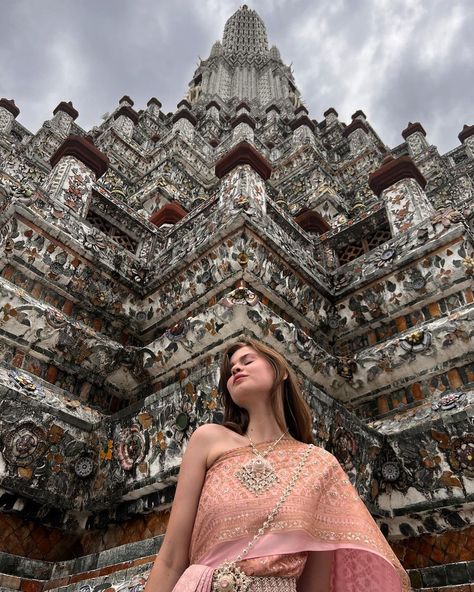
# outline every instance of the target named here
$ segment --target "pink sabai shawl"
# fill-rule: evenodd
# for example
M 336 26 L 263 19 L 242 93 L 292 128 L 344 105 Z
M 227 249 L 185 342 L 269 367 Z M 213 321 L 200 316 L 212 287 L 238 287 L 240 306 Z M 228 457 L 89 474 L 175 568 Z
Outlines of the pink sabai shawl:
M 299 480 L 270 527 L 238 565 L 249 576 L 300 577 L 304 570 L 308 554 L 320 551 L 334 551 L 330 592 L 406 592 L 410 590 L 410 580 L 335 457 L 322 448 L 313 447 Z M 175 586 L 173 592 L 210 592 L 213 570 L 226 560 L 234 560 L 253 537 L 277 502 L 295 470 L 307 445 L 289 438 L 281 441 L 267 457 L 277 472 L 279 480 L 275 486 L 257 496 L 240 483 L 235 474 L 253 455 L 249 446 L 234 449 L 220 456 L 208 470 L 201 495 L 190 547 L 190 565 Z M 317 574 L 312 575 L 304 580 L 316 582 Z M 302 590 L 298 587 L 299 592 L 313 592 L 311 586 Z M 264 449 L 269 445 L 263 442 L 257 446 Z

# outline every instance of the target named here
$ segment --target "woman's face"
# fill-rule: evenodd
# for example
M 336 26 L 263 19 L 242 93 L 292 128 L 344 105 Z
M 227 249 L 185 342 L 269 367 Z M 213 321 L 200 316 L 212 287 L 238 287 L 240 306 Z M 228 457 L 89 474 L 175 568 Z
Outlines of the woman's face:
M 262 397 L 268 398 L 273 388 L 275 377 L 274 369 L 264 356 L 260 354 L 250 346 L 243 346 L 232 354 L 230 359 L 231 375 L 227 382 L 227 387 L 232 399 L 239 407 L 248 408 L 248 404 L 258 396 L 261 401 Z

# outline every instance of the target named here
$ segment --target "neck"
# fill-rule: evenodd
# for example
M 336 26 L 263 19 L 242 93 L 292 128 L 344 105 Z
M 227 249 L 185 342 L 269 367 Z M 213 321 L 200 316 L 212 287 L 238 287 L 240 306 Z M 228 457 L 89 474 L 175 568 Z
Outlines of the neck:
M 274 417 L 268 415 L 265 417 L 260 419 L 252 416 L 250 418 L 248 427 L 246 432 L 255 444 L 268 441 L 275 440 L 281 436 L 283 432 L 287 431 L 287 429 L 282 430 L 279 426 Z

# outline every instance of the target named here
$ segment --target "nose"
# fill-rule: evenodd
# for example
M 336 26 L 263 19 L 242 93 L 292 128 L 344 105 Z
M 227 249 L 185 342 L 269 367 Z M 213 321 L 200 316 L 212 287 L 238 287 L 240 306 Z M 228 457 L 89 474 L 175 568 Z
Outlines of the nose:
M 234 375 L 238 373 L 241 369 L 241 365 L 239 364 L 237 364 L 233 366 L 231 370 L 231 374 Z

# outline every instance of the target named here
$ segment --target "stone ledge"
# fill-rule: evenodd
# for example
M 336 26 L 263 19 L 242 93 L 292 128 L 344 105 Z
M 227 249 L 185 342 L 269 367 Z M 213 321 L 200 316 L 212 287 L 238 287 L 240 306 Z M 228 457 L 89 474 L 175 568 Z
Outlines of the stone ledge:
M 20 111 L 18 107 L 15 104 L 14 100 L 9 100 L 5 98 L 1 98 L 0 101 L 0 107 L 5 109 L 11 113 L 14 117 L 15 118 L 19 115 Z
M 120 116 L 124 116 L 128 118 L 136 125 L 138 122 L 139 117 L 137 112 L 134 110 L 129 106 L 124 105 L 119 109 L 118 109 L 114 115 L 115 120 L 119 118 Z
M 444 592 L 464 592 L 465 585 L 474 582 L 474 561 L 470 561 L 440 565 L 407 571 L 414 589 L 430 590 L 438 588 Z
M 411 158 L 407 156 L 403 156 L 396 159 L 388 155 L 384 160 L 381 167 L 369 175 L 369 185 L 373 192 L 378 196 L 386 189 L 392 186 L 397 182 L 404 179 L 411 178 L 417 182 L 423 190 L 428 183 Z
M 79 115 L 79 113 L 73 106 L 72 102 L 71 101 L 67 102 L 63 101 L 58 104 L 56 108 L 54 109 L 53 114 L 54 115 L 60 111 L 61 111 L 71 116 L 73 120 L 76 120 Z
M 270 164 L 252 145 L 245 141 L 238 144 L 223 156 L 215 165 L 215 173 L 218 178 L 221 178 L 238 166 L 248 164 L 265 180 L 269 178 L 273 169 Z
M 406 128 L 401 132 L 402 136 L 405 140 L 414 133 L 419 132 L 424 136 L 426 136 L 426 132 L 421 124 L 422 123 L 417 122 L 413 123 L 409 122 Z
M 79 136 L 72 135 L 67 138 L 50 158 L 52 168 L 65 156 L 71 156 L 77 159 L 94 172 L 97 178 L 101 177 L 106 171 L 109 165 L 109 158 L 94 146 L 92 140 Z

